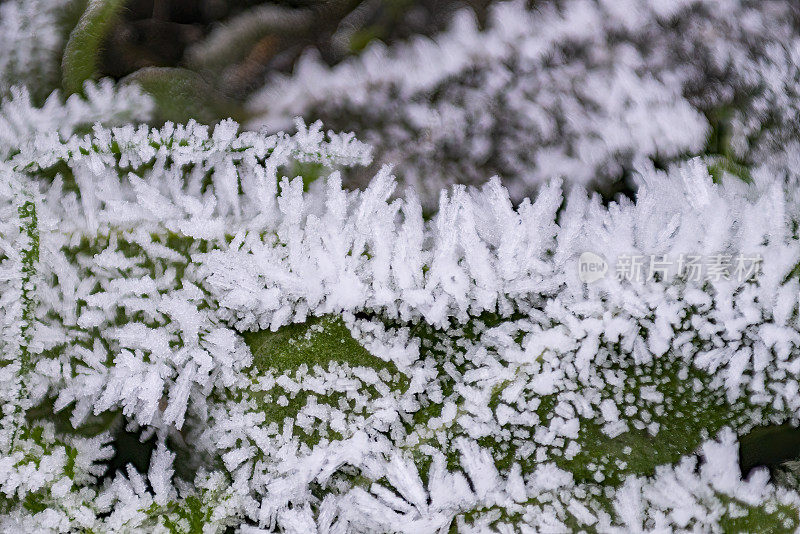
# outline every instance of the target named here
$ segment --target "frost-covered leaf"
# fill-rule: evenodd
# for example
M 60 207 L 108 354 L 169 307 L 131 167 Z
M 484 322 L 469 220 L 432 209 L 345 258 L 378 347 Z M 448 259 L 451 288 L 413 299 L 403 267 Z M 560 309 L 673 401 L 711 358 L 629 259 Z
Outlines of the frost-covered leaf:
M 0 329 L 3 354 L 0 486 L 4 493 L 2 527 L 24 530 L 189 531 L 199 524 L 250 531 L 409 532 L 597 529 L 604 532 L 747 529 L 758 520 L 775 528 L 796 528 L 800 498 L 795 488 L 774 485 L 762 469 L 741 477 L 736 439 L 757 427 L 796 423 L 798 406 L 800 207 L 796 181 L 768 165 L 751 168 L 749 183 L 725 174 L 715 181 L 702 158 L 661 170 L 642 164 L 636 198 L 606 203 L 576 187 L 564 195 L 558 181 L 550 181 L 531 198 L 516 204 L 497 178 L 478 189 L 458 186 L 442 191 L 437 212 L 427 219 L 414 192 L 395 196 L 396 181 L 384 167 L 364 190 L 344 190 L 339 169 L 369 163 L 370 149 L 353 138 L 298 121 L 295 134 L 240 133 L 232 120 L 209 127 L 198 124 L 104 128 L 63 138 L 53 131 L 32 131 L 0 164 Z M 690 254 L 716 258 L 741 254 L 758 258 L 759 270 L 745 277 L 707 267 L 698 279 L 676 266 Z M 603 276 L 586 283 L 579 266 L 587 251 L 608 264 Z M 309 184 L 291 174 L 302 164 L 323 165 L 329 174 Z M 634 255 L 642 260 L 640 277 L 621 270 Z M 155 444 L 141 462 L 129 452 Z M 14 105 L 33 114 L 20 92 Z M 653 267 L 674 258 L 674 269 Z

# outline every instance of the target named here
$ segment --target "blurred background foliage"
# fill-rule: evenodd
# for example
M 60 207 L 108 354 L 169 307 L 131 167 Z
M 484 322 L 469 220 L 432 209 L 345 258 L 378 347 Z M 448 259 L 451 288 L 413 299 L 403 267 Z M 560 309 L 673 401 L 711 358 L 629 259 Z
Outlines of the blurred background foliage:
M 204 122 L 213 122 L 224 115 L 241 121 L 246 119 L 241 103 L 252 91 L 261 87 L 269 74 L 276 72 L 289 73 L 303 50 L 315 49 L 323 60 L 332 65 L 361 50 L 374 39 L 389 43 L 416 35 L 432 35 L 444 29 L 455 11 L 467 7 L 474 11 L 479 21 L 484 20 L 490 0 L 293 0 L 274 2 L 247 0 L 105 0 L 73 6 L 67 16 L 75 20 L 83 12 L 83 19 L 73 32 L 65 56 L 64 85 L 67 92 L 79 92 L 82 80 L 94 77 L 107 77 L 136 81 L 159 102 L 158 122 L 165 120 L 184 121 L 191 117 Z M 75 49 L 74 56 L 95 58 L 94 65 L 68 66 L 71 44 Z
M 41 104 L 50 89 L 61 88 L 65 96 L 85 93 L 85 81 L 109 78 L 142 88 L 156 102 L 149 123 L 197 121 L 208 124 L 230 117 L 249 128 L 261 127 L 258 118 L 276 105 L 274 98 L 253 107 L 251 95 L 295 70 L 298 58 L 313 50 L 324 65 L 334 65 L 366 49 L 370 43 L 399 44 L 416 36 L 434 36 L 449 27 L 455 13 L 466 8 L 473 12 L 479 28 L 486 28 L 494 0 L 123 0 L 46 0 L 47 5 L 62 5 L 59 29 L 65 42 L 61 63 L 61 79 L 53 84 L 35 84 L 34 100 Z M 590 122 L 593 107 L 603 106 L 580 92 L 586 81 L 566 82 L 574 87 L 554 89 L 549 97 L 536 83 L 552 86 L 538 61 L 527 71 L 519 68 L 514 50 L 495 68 L 480 63 L 456 76 L 446 76 L 427 92 L 413 95 L 404 103 L 386 88 L 387 98 L 378 105 L 358 101 L 324 105 L 335 98 L 325 94 L 322 106 L 310 100 L 306 108 L 285 113 L 284 120 L 298 114 L 310 122 L 319 119 L 336 131 L 351 131 L 377 148 L 374 166 L 345 175 L 348 186 L 362 186 L 378 167 L 390 160 L 401 180 L 409 165 L 425 176 L 431 192 L 443 185 L 433 177 L 441 170 L 447 182 L 472 183 L 497 173 L 525 194 L 532 192 L 515 174 L 517 155 L 527 174 L 531 162 L 552 146 L 565 160 L 573 156 L 578 144 L 563 127 L 570 120 Z M 631 45 L 642 57 L 637 81 L 643 88 L 651 75 L 658 80 L 680 77 L 683 71 L 704 73 L 688 76 L 678 95 L 706 116 L 709 129 L 706 146 L 680 152 L 680 156 L 706 155 L 715 180 L 727 173 L 749 180 L 749 160 L 733 151 L 729 126 L 740 110 L 747 108 L 752 88 L 747 74 L 736 75 L 734 63 L 714 64 L 719 35 L 706 35 L 699 28 L 725 29 L 713 25 L 715 14 L 687 9 L 685 16 L 659 27 L 663 59 L 645 50 L 651 41 L 632 31 L 630 37 L 618 28 L 595 28 L 613 58 L 620 51 L 616 39 Z M 588 51 L 569 39 L 549 52 L 571 72 L 600 73 L 593 56 L 603 57 L 603 50 Z M 632 196 L 631 165 L 613 160 L 619 165 L 591 184 L 609 200 L 620 194 Z M 441 126 L 407 127 L 406 123 L 418 101 L 422 101 Z M 761 39 L 749 43 L 750 33 L 743 30 L 730 38 L 737 43 L 737 51 L 758 57 L 765 47 Z M 605 123 L 620 122 L 633 107 L 598 112 L 598 133 Z M 393 138 L 398 138 L 401 152 L 411 143 L 424 147 L 419 158 L 398 156 L 390 150 Z M 551 138 L 533 135 L 541 128 L 536 115 L 556 128 Z M 528 2 L 526 6 L 538 15 L 546 4 L 564 7 L 561 2 Z M 565 100 L 572 91 L 574 98 L 562 107 L 547 108 L 547 101 Z M 563 115 L 573 105 L 575 118 Z M 433 170 L 419 164 L 418 158 L 429 162 Z M 669 161 L 655 156 L 658 167 Z M 406 127 L 405 137 L 394 134 Z M 465 135 L 449 135 L 459 128 Z

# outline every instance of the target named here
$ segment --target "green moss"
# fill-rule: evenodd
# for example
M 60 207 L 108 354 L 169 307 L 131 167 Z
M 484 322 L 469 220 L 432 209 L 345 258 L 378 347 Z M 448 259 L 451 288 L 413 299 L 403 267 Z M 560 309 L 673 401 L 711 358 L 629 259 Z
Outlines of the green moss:
M 612 438 L 602 431 L 603 419 L 582 419 L 577 442 L 581 444 L 581 451 L 570 459 L 558 454 L 548 454 L 548 460 L 573 474 L 576 483 L 594 486 L 617 486 L 629 476 L 653 476 L 658 465 L 673 465 L 682 458 L 695 452 L 701 444 L 727 426 L 738 428 L 748 413 L 746 405 L 728 403 L 723 389 L 712 386 L 712 375 L 691 367 L 679 359 L 663 358 L 649 364 L 633 364 L 628 356 L 619 356 L 608 369 L 624 375 L 622 394 L 626 401 L 618 404 L 621 418 L 628 423 L 628 431 Z M 287 372 L 296 370 L 300 365 L 323 366 L 335 355 L 337 361 L 351 365 L 386 365 L 375 359 L 353 339 L 341 321 L 327 317 L 269 332 L 244 334 L 254 353 L 256 368 Z M 443 331 L 421 323 L 411 327 L 411 336 L 420 340 L 421 357 L 433 359 L 438 370 L 438 382 L 430 386 L 441 388 L 445 401 L 453 401 L 460 406 L 455 390 L 455 381 L 444 368 L 451 365 L 462 374 L 473 365 L 464 356 L 465 340 L 478 343 L 486 329 L 514 319 L 491 315 Z M 445 454 L 450 469 L 459 469 L 460 456 L 452 445 L 461 432 L 457 421 L 444 428 L 430 428 L 432 420 L 440 416 L 444 403 L 423 402 L 419 410 L 407 415 L 406 425 L 409 432 L 427 429 L 437 432 L 437 438 L 424 438 L 420 443 L 432 445 Z M 518 456 L 519 447 L 530 441 L 512 433 L 501 439 L 493 435 L 478 442 L 491 450 L 497 466 L 502 472 L 518 462 L 527 474 L 536 468 L 535 459 Z M 726 516 L 725 524 L 736 531 L 749 528 L 761 521 L 781 531 L 783 523 L 794 525 L 793 510 L 779 508 L 774 514 L 757 507 Z M 462 518 L 468 523 L 489 513 L 500 523 L 513 524 L 520 519 L 508 515 L 505 510 L 480 509 L 466 514 Z M 544 426 L 554 417 L 556 396 L 540 396 L 537 412 Z M 283 409 L 272 408 L 271 420 L 278 420 L 299 409 L 307 399 L 299 395 Z M 431 459 L 412 446 L 409 451 L 416 461 L 421 477 L 426 481 Z M 501 404 L 503 390 L 515 381 L 509 380 L 494 387 L 489 404 L 493 412 Z M 646 401 L 640 397 L 645 386 L 662 396 L 663 401 Z M 610 501 L 603 497 L 593 497 L 595 504 L 613 514 Z M 636 428 L 636 422 L 641 425 L 658 424 L 658 430 L 654 435 L 645 428 Z M 564 519 L 571 528 L 584 528 L 570 515 Z M 612 400 L 621 392 L 610 389 L 601 395 Z M 626 406 L 636 407 L 636 413 L 632 415 L 623 413 Z
M 375 481 L 363 475 L 359 469 L 346 464 L 342 466 L 327 479 L 323 482 L 315 480 L 310 483 L 310 490 L 313 496 L 321 503 L 327 494 L 342 495 L 357 487 L 367 491 Z
M 718 434 L 723 427 L 734 424 L 743 411 L 727 402 L 723 391 L 710 387 L 711 376 L 696 369 L 684 367 L 682 362 L 658 362 L 645 366 L 640 376 L 652 378 L 657 392 L 664 396 L 664 403 L 669 407 L 661 416 L 645 406 L 641 406 L 659 426 L 658 432 L 653 436 L 645 430 L 637 430 L 629 424 L 630 430 L 614 438 L 609 438 L 594 421 L 582 424 L 579 440 L 583 445 L 583 449 L 572 461 L 562 463 L 575 475 L 577 480 L 591 480 L 592 472 L 586 467 L 591 464 L 606 466 L 603 471 L 608 483 L 619 484 L 626 475 L 653 475 L 657 465 L 674 464 L 683 456 L 694 453 L 703 441 Z M 642 384 L 637 379 L 627 393 L 637 394 Z M 688 374 L 682 379 L 679 375 L 682 368 Z M 701 386 L 696 390 L 690 386 L 696 382 Z M 619 467 L 616 462 L 625 462 L 625 467 Z
M 727 156 L 706 157 L 706 164 L 714 182 L 721 183 L 725 174 L 729 174 L 735 176 L 748 183 L 752 182 L 752 178 L 748 167 Z
M 293 178 L 298 176 L 302 178 L 304 186 L 304 190 L 308 191 L 310 184 L 327 174 L 327 167 L 321 163 L 311 162 L 294 162 L 288 175 L 289 178 Z
M 720 494 L 715 495 L 725 509 L 718 523 L 721 533 L 790 533 L 795 532 L 800 524 L 797 509 L 776 502 L 762 506 L 753 506 Z M 481 525 L 487 522 L 495 527 L 501 525 L 515 525 L 525 521 L 521 513 L 510 513 L 505 508 L 494 506 L 470 510 L 456 517 L 450 525 L 449 534 L 459 534 L 459 522 L 469 525 L 474 525 L 480 520 Z M 613 508 L 612 501 L 602 495 L 586 499 L 579 499 L 583 504 L 595 512 L 601 510 L 609 514 L 613 518 L 616 514 Z M 569 532 L 581 532 L 594 533 L 599 531 L 595 526 L 587 525 L 579 520 L 567 510 L 562 520 Z M 691 531 L 694 524 L 690 523 L 686 528 Z M 546 504 L 531 500 L 531 504 Z
M 732 134 L 731 121 L 737 109 L 742 107 L 745 102 L 738 102 L 731 105 L 714 109 L 706 112 L 706 117 L 711 127 L 704 152 L 705 156 L 704 160 L 715 183 L 720 183 L 726 173 L 737 177 L 749 183 L 752 179 L 747 162 L 738 157 L 732 147 Z
M 373 41 L 384 37 L 384 28 L 378 25 L 370 25 L 355 31 L 350 38 L 350 53 L 358 53 L 362 51 Z
M 44 498 L 40 493 L 32 493 L 28 494 L 22 502 L 23 507 L 30 513 L 35 514 L 47 510 L 49 507 Z

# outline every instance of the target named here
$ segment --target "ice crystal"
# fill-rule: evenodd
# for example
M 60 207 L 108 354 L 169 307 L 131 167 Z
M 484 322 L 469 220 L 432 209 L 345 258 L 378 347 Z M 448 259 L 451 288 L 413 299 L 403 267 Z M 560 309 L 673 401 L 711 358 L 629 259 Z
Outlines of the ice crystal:
M 661 171 L 641 166 L 636 199 L 604 203 L 577 187 L 564 195 L 558 181 L 547 182 L 535 196 L 516 205 L 496 178 L 479 189 L 457 186 L 442 192 L 435 216 L 426 218 L 414 193 L 392 199 L 396 180 L 383 168 L 364 191 L 343 190 L 338 168 L 369 164 L 369 146 L 299 121 L 295 135 L 241 132 L 228 120 L 210 129 L 199 124 L 104 128 L 66 138 L 38 131 L 2 164 L 2 297 L 3 462 L 0 466 L 4 527 L 32 531 L 94 530 L 221 531 L 232 525 L 246 532 L 408 532 L 572 529 L 593 528 L 601 531 L 743 529 L 757 523 L 798 527 L 798 493 L 770 483 L 762 470 L 741 479 L 734 440 L 755 426 L 798 421 L 798 206 L 793 180 L 768 166 L 752 168 L 750 184 L 726 173 L 717 183 L 699 158 Z M 645 270 L 646 278 L 623 276 L 615 269 L 589 284 L 580 280 L 580 257 L 588 250 L 613 266 L 632 255 L 648 259 L 747 254 L 760 258 L 758 273 L 740 278 L 727 271 L 697 279 L 683 272 Z M 123 431 L 153 445 L 142 469 L 131 462 L 111 471 Z M 305 191 L 302 177 L 290 177 L 297 162 L 324 164 L 333 170 Z

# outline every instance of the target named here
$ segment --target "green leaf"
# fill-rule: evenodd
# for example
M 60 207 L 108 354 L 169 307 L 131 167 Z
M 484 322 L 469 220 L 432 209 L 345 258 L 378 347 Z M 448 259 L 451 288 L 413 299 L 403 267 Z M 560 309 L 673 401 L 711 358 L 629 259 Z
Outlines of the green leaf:
M 70 34 L 62 60 L 62 85 L 67 94 L 77 93 L 81 92 L 84 82 L 95 77 L 98 71 L 99 58 L 103 42 L 115 23 L 125 4 L 125 0 L 91 0 L 77 24 Z
M 244 332 L 243 337 L 253 353 L 254 366 L 261 371 L 271 368 L 283 371 L 293 371 L 303 364 L 310 368 L 316 365 L 327 367 L 328 362 L 346 363 L 353 367 L 370 367 L 377 370 L 385 368 L 396 374 L 397 370 L 392 363 L 384 361 L 369 353 L 358 341 L 354 339 L 342 320 L 334 316 L 312 317 L 304 323 L 297 323 L 284 326 L 275 331 L 264 330 L 255 332 Z
M 779 501 L 773 501 L 761 506 L 757 506 L 731 498 L 725 495 L 719 494 L 717 496 L 723 504 L 725 511 L 719 520 L 720 532 L 755 532 L 775 534 L 782 533 L 790 534 L 797 531 L 798 523 L 798 511 L 792 505 L 783 503 Z M 735 505 L 735 509 L 739 509 L 737 513 L 731 513 L 731 504 Z
M 246 332 L 242 335 L 253 355 L 253 365 L 257 373 L 271 372 L 277 375 L 294 376 L 303 365 L 314 375 L 314 367 L 329 369 L 331 365 L 343 365 L 350 369 L 365 368 L 387 372 L 391 378 L 386 385 L 392 389 L 390 394 L 400 394 L 408 388 L 408 379 L 393 363 L 382 360 L 369 352 L 353 337 L 344 322 L 336 316 L 311 317 L 306 322 L 287 325 L 273 331 Z M 265 417 L 265 426 L 271 423 L 282 425 L 287 418 L 295 420 L 302 408 L 312 400 L 316 404 L 338 408 L 347 396 L 342 390 L 321 394 L 305 389 L 292 393 L 285 393 L 281 387 L 276 385 L 270 392 L 251 391 L 251 396 L 258 404 Z M 309 432 L 303 431 L 298 427 L 296 433 L 307 446 L 314 447 L 323 436 L 327 439 L 341 439 L 342 435 L 337 430 L 317 427 Z M 371 386 L 365 386 L 360 392 L 374 400 L 386 394 Z M 284 405 L 274 402 L 273 397 L 285 394 L 288 398 Z
M 722 156 L 708 156 L 706 159 L 707 166 L 712 178 L 715 183 L 721 183 L 725 174 L 729 174 L 735 176 L 748 183 L 752 183 L 752 178 L 748 167 L 739 163 L 730 157 Z
M 123 83 L 136 83 L 155 100 L 157 107 L 155 120 L 159 122 L 185 122 L 191 119 L 207 124 L 229 117 L 241 122 L 245 119 L 241 108 L 222 95 L 200 75 L 188 69 L 163 67 L 148 67 L 139 70 L 123 79 Z

